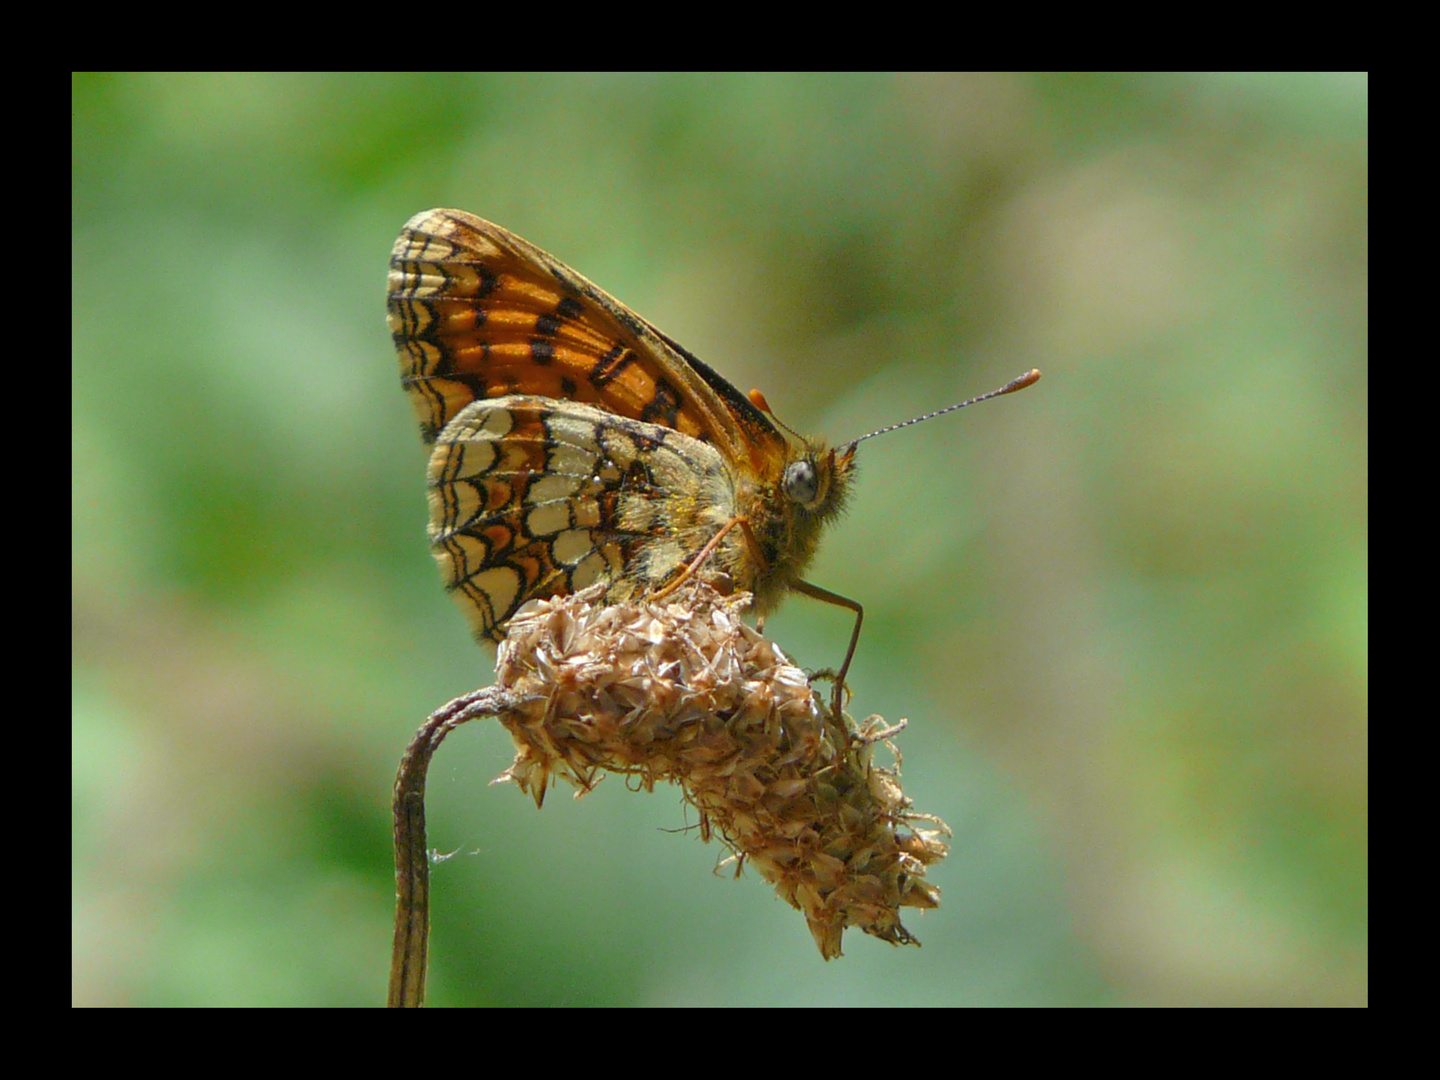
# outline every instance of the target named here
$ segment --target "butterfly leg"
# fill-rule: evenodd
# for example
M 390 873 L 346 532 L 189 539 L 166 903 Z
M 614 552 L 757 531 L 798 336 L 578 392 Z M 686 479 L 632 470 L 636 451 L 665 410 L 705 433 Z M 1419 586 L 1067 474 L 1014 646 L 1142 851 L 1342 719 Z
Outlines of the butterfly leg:
M 821 601 L 849 609 L 855 613 L 855 622 L 845 657 L 836 675 L 832 706 L 836 719 L 841 717 L 846 675 L 857 647 L 863 621 L 863 607 L 858 602 L 798 579 L 790 585 L 795 591 Z

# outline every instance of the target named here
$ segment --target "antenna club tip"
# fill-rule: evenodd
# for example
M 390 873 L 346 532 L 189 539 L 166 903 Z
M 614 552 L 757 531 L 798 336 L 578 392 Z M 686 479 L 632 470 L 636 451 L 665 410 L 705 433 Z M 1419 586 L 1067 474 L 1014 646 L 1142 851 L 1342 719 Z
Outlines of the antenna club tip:
M 1029 372 L 1013 380 L 1001 389 L 1000 393 L 1009 393 L 1023 389 L 1037 382 L 1041 377 L 1041 371 L 1032 368 Z

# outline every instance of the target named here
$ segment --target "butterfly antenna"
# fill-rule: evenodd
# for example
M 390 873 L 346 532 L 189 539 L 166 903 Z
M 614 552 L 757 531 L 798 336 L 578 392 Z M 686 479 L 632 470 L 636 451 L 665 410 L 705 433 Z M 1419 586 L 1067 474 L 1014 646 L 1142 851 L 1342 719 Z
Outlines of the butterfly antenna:
M 873 431 L 837 448 L 837 452 L 851 451 L 861 441 L 946 414 L 973 404 L 1023 389 L 1038 381 L 1041 376 L 1039 369 L 1034 369 L 1012 380 L 999 388 L 964 401 L 912 419 Z

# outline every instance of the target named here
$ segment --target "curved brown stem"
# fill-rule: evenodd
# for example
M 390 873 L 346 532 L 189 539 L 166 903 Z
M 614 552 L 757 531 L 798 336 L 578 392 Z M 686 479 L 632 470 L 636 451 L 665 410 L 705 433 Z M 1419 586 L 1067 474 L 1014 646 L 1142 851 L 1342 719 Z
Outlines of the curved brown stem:
M 433 713 L 418 731 L 401 759 L 393 796 L 394 847 L 397 898 L 388 1008 L 423 1007 L 428 957 L 428 904 L 429 870 L 424 803 L 426 778 L 431 758 L 445 736 L 456 727 L 479 716 L 494 715 L 515 707 L 515 695 L 500 687 L 488 687 L 456 698 Z

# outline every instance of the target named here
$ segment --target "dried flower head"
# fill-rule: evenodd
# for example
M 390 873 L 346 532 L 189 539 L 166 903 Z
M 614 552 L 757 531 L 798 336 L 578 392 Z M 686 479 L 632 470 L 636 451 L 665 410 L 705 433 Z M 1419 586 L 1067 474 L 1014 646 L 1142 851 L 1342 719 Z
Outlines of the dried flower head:
M 859 726 L 827 713 L 803 672 L 739 617 L 748 596 L 725 597 L 697 580 L 667 599 L 602 606 L 599 589 L 530 604 L 515 616 L 497 657 L 497 682 L 518 705 L 499 714 L 519 749 L 515 762 L 496 782 L 513 781 L 541 805 L 553 778 L 565 778 L 585 794 L 607 771 L 637 777 L 648 791 L 661 781 L 676 782 L 698 814 L 702 838 L 718 835 L 731 850 L 738 870 L 748 861 L 805 917 L 824 958 L 840 956 L 842 931 L 850 925 L 894 944 L 917 943 L 899 920 L 900 907 L 937 907 L 939 890 L 924 879 L 926 867 L 946 855 L 944 822 L 913 811 L 899 784 L 899 754 L 892 770 L 873 764 L 873 746 L 900 731 L 874 716 Z

